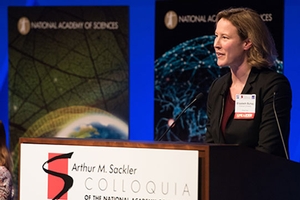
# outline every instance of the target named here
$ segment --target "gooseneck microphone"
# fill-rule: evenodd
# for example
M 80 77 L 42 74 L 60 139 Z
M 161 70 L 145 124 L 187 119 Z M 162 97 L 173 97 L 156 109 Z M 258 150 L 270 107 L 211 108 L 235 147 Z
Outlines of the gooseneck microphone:
M 289 157 L 287 151 L 287 150 L 283 136 L 280 124 L 278 118 L 275 104 L 276 92 L 274 92 L 273 95 L 273 109 L 276 120 L 276 121 L 278 128 L 281 139 L 282 144 L 284 149 L 286 158 L 289 159 Z
M 175 119 L 173 122 L 160 137 L 157 141 L 161 141 L 164 136 L 169 132 L 169 130 L 175 126 L 175 124 L 177 121 L 181 116 L 193 103 L 202 98 L 203 98 L 203 93 L 199 93 L 195 98 L 194 100 L 189 103 Z

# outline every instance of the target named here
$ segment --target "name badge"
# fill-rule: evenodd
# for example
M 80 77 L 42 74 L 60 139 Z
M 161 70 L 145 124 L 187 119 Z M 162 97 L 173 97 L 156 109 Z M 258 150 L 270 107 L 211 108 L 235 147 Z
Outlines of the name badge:
M 256 94 L 238 94 L 236 95 L 235 106 L 235 110 L 234 119 L 253 119 L 255 115 L 256 98 Z

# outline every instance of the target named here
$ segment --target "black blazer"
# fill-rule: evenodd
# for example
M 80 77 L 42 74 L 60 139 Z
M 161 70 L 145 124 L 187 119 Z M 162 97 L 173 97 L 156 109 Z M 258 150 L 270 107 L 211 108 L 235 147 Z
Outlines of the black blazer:
M 237 120 L 233 119 L 233 113 L 227 123 L 225 134 L 222 134 L 221 128 L 221 124 L 225 100 L 231 84 L 231 72 L 215 80 L 212 84 L 208 95 L 207 106 L 207 112 L 208 120 L 207 124 L 206 143 L 237 144 L 247 146 L 268 153 L 280 156 L 285 157 L 285 153 L 274 113 L 273 102 L 275 103 L 275 109 L 278 117 L 287 151 L 288 151 L 288 142 L 290 127 L 290 117 L 292 93 L 289 81 L 285 76 L 269 69 L 258 69 L 253 67 L 241 94 L 256 94 L 256 102 L 255 115 L 254 119 L 249 119 Z

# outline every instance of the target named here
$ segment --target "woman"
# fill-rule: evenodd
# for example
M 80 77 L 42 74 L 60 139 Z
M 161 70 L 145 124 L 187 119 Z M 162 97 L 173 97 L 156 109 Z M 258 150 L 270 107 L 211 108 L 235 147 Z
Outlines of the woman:
M 12 173 L 12 160 L 11 155 L 6 145 L 6 135 L 3 123 L 0 120 L 0 200 L 9 200 L 13 199 L 13 192 Z
M 271 154 L 288 158 L 287 146 L 288 142 L 290 125 L 291 98 L 292 94 L 289 82 L 285 76 L 276 72 L 271 69 L 275 62 L 277 54 L 274 41 L 268 29 L 257 12 L 248 8 L 230 8 L 217 13 L 214 46 L 217 59 L 217 64 L 221 67 L 229 67 L 231 72 L 215 80 L 212 84 L 208 95 L 207 108 L 207 113 L 208 117 L 206 139 L 206 143 L 237 144 L 250 147 Z

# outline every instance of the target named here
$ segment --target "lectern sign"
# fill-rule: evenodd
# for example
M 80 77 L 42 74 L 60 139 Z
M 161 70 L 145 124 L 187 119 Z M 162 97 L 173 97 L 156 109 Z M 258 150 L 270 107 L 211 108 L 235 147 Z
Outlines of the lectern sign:
M 37 144 L 21 144 L 20 159 L 20 182 L 19 186 L 20 194 L 20 200 L 34 199 L 45 200 L 49 199 L 86 200 L 170 200 L 198 200 L 198 151 L 194 150 L 181 150 L 159 149 L 137 148 L 113 147 L 92 146 L 59 145 Z

